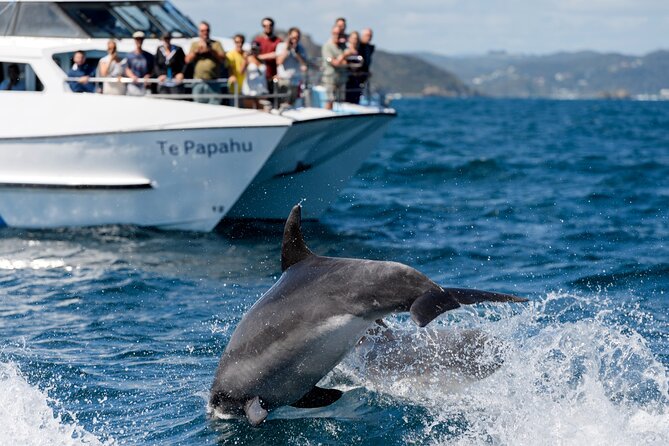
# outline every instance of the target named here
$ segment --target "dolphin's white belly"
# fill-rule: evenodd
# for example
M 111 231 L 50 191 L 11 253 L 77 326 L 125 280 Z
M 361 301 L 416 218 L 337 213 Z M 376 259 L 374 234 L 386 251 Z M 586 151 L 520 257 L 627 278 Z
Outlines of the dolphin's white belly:
M 258 390 L 259 396 L 272 405 L 282 405 L 289 404 L 299 399 L 307 392 L 324 376 L 338 364 L 343 358 L 356 344 L 373 322 L 366 319 L 347 314 L 331 316 L 309 330 L 296 329 L 294 333 L 302 339 L 297 339 L 290 337 L 276 342 L 271 348 L 267 350 L 266 355 L 274 355 L 275 358 L 265 358 L 265 363 L 271 368 L 276 368 L 274 375 L 265 381 Z

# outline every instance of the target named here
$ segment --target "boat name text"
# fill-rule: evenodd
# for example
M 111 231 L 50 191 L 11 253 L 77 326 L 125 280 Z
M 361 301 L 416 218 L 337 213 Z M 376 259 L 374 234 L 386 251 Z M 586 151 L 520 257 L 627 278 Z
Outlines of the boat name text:
M 213 156 L 234 153 L 245 153 L 252 152 L 253 146 L 251 141 L 243 142 L 237 141 L 231 138 L 228 142 L 209 142 L 205 143 L 192 140 L 186 140 L 179 144 L 174 143 L 164 140 L 156 141 L 160 149 L 162 155 L 167 156 L 180 156 L 195 155 L 206 156 L 210 158 Z

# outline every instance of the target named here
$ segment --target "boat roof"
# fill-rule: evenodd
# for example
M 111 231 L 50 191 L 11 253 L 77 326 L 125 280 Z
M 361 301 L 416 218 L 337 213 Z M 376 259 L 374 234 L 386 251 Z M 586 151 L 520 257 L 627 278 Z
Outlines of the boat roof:
M 50 0 L 46 3 L 112 3 L 112 0 Z M 45 3 L 45 0 L 13 0 L 13 2 L 18 3 L 29 3 L 36 2 Z M 123 0 L 122 3 L 146 2 L 147 0 Z M 148 1 L 152 1 L 161 2 L 165 0 L 148 0 Z M 116 3 L 120 3 L 117 0 Z

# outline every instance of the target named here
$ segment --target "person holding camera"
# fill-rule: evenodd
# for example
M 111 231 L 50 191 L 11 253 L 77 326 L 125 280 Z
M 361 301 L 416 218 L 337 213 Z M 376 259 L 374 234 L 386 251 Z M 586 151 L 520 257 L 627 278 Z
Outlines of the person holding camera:
M 207 22 L 203 21 L 199 25 L 199 39 L 191 45 L 189 53 L 186 57 L 185 62 L 189 64 L 194 63 L 194 72 L 193 77 L 202 81 L 194 84 L 192 90 L 195 101 L 201 103 L 220 104 L 222 99 L 206 95 L 220 94 L 222 86 L 217 80 L 220 75 L 222 66 L 225 62 L 226 58 L 226 54 L 220 42 L 210 39 L 210 26 Z
M 286 40 L 278 44 L 276 49 L 277 57 L 277 70 L 280 90 L 284 90 L 290 93 L 288 103 L 293 104 L 299 95 L 299 90 L 304 74 L 307 70 L 307 56 L 304 47 L 300 44 L 301 32 L 298 27 L 292 27 L 288 32 Z

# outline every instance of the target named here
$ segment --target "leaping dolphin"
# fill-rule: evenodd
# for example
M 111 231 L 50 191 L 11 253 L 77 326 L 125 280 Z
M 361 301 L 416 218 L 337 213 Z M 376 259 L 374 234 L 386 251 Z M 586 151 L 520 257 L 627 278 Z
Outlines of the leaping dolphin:
M 442 313 L 466 305 L 487 301 L 498 302 L 523 302 L 527 300 L 510 295 L 462 288 L 443 288 L 415 269 L 397 262 L 324 257 L 313 254 L 304 242 L 301 230 L 301 207 L 300 203 L 292 208 L 284 229 L 281 258 L 282 274 L 278 281 L 254 304 L 237 326 L 220 360 L 209 399 L 211 408 L 223 414 L 245 416 L 252 425 L 257 426 L 265 420 L 270 410 L 287 405 L 302 408 L 322 407 L 331 404 L 343 394 L 340 390 L 319 388 L 315 385 L 339 363 L 376 321 L 391 313 L 410 312 L 411 319 L 422 328 Z

